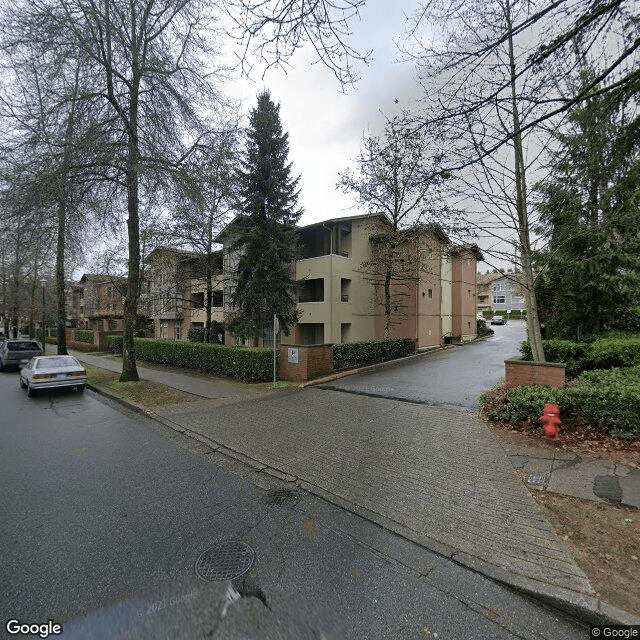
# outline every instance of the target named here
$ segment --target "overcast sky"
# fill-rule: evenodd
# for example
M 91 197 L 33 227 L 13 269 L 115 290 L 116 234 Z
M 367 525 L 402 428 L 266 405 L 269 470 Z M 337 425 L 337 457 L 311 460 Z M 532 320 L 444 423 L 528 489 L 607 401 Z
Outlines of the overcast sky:
M 381 134 L 385 115 L 393 115 L 400 108 L 410 106 L 410 100 L 418 94 L 412 64 L 396 62 L 399 57 L 395 43 L 402 38 L 407 26 L 407 18 L 418 7 L 418 0 L 368 0 L 358 19 L 351 22 L 353 36 L 348 42 L 360 52 L 372 50 L 372 62 L 367 66 L 361 63 L 358 68 L 360 80 L 344 94 L 333 73 L 320 63 L 312 65 L 313 53 L 308 46 L 297 52 L 287 73 L 280 70 L 270 70 L 264 79 L 256 78 L 253 83 L 244 81 L 235 83 L 232 89 L 233 96 L 243 99 L 243 113 L 255 107 L 257 94 L 268 88 L 275 103 L 279 103 L 283 129 L 289 133 L 290 156 L 295 174 L 300 175 L 301 202 L 304 212 L 301 224 L 362 213 L 353 197 L 344 195 L 335 188 L 339 173 L 345 170 L 358 153 L 364 133 Z

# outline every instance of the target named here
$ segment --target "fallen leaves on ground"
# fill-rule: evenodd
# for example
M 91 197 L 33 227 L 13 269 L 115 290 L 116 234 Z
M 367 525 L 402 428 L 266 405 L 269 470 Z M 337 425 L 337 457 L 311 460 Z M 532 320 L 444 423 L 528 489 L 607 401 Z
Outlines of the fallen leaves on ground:
M 630 507 L 613 505 L 561 495 L 546 491 L 533 491 L 532 495 L 543 508 L 547 517 L 560 537 L 565 540 L 578 564 L 586 574 L 600 599 L 626 611 L 637 615 L 640 609 L 640 510 Z

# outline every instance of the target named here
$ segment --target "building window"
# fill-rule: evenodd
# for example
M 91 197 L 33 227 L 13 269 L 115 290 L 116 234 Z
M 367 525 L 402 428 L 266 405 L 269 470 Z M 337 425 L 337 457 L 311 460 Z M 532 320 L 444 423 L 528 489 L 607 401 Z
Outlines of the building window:
M 160 338 L 163 339 L 168 339 L 168 322 L 164 321 L 163 320 L 160 324 Z
M 217 307 L 223 307 L 223 291 L 221 290 L 216 290 L 212 291 L 212 307 L 216 308 Z
M 175 339 L 178 340 L 182 340 L 183 328 L 182 322 L 178 322 L 175 326 Z
M 433 291 L 430 287 L 427 291 L 427 298 L 429 299 L 433 299 Z
M 343 278 L 341 280 L 341 302 L 349 302 L 350 289 L 351 285 L 351 280 Z
M 505 304 L 505 296 L 503 295 L 494 295 L 493 299 L 493 303 L 496 304 Z
M 204 299 L 205 295 L 204 292 L 195 292 L 197 293 L 192 293 L 192 295 L 193 305 L 194 309 L 200 309 L 204 308 Z
M 324 323 L 299 323 L 298 326 L 299 334 L 302 344 L 306 345 L 315 344 L 324 344 Z
M 307 279 L 300 284 L 299 291 L 298 302 L 302 303 L 309 302 L 324 302 L 324 278 L 318 278 L 316 279 Z

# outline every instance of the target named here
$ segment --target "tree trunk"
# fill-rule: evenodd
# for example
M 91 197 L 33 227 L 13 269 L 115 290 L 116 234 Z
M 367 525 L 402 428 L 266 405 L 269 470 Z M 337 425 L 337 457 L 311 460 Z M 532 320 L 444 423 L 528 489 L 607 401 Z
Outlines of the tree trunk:
M 61 355 L 68 355 L 66 343 L 66 307 L 65 284 L 65 269 L 64 269 L 66 226 L 66 206 L 62 197 L 58 205 L 58 222 L 57 239 L 56 262 L 57 315 L 57 353 Z
M 518 231 L 527 309 L 527 326 L 534 362 L 545 362 L 536 298 L 534 287 L 535 281 L 533 270 L 533 256 L 531 248 L 527 204 L 527 190 L 523 149 L 521 131 L 521 123 L 517 104 L 516 73 L 510 0 L 505 2 L 505 16 L 507 23 L 512 107 L 514 152 L 514 163 L 516 194 L 516 209 L 518 220 Z
M 384 300 L 385 308 L 385 321 L 384 338 L 388 339 L 390 334 L 391 318 L 391 310 L 392 308 L 390 286 L 392 275 L 392 269 L 388 267 L 385 273 L 384 291 L 385 301 Z
M 80 67 L 77 65 L 75 73 L 74 95 L 67 118 L 63 155 L 63 166 L 58 195 L 59 196 L 57 218 L 58 225 L 57 232 L 56 268 L 57 310 L 57 352 L 61 355 L 67 355 L 66 334 L 66 302 L 65 269 L 66 219 L 69 206 L 69 191 L 67 184 L 69 178 L 70 152 L 74 130 L 76 101 L 79 85 Z
M 139 79 L 134 79 L 131 85 L 128 136 L 127 167 L 127 205 L 128 217 L 127 221 L 128 239 L 128 265 L 127 288 L 124 305 L 123 365 L 119 382 L 134 381 L 139 380 L 136 363 L 134 339 L 137 322 L 137 311 L 139 295 L 140 260 L 139 211 L 139 166 L 140 154 L 137 128 Z

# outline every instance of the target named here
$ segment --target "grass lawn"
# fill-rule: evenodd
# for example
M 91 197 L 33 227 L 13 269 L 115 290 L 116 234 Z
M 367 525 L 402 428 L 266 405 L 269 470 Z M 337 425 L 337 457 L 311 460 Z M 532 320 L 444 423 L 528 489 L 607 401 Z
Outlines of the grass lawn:
M 149 408 L 198 400 L 198 397 L 148 380 L 140 380 L 136 382 L 118 382 L 120 374 L 87 364 L 85 364 L 89 383 L 104 392 L 142 406 Z

